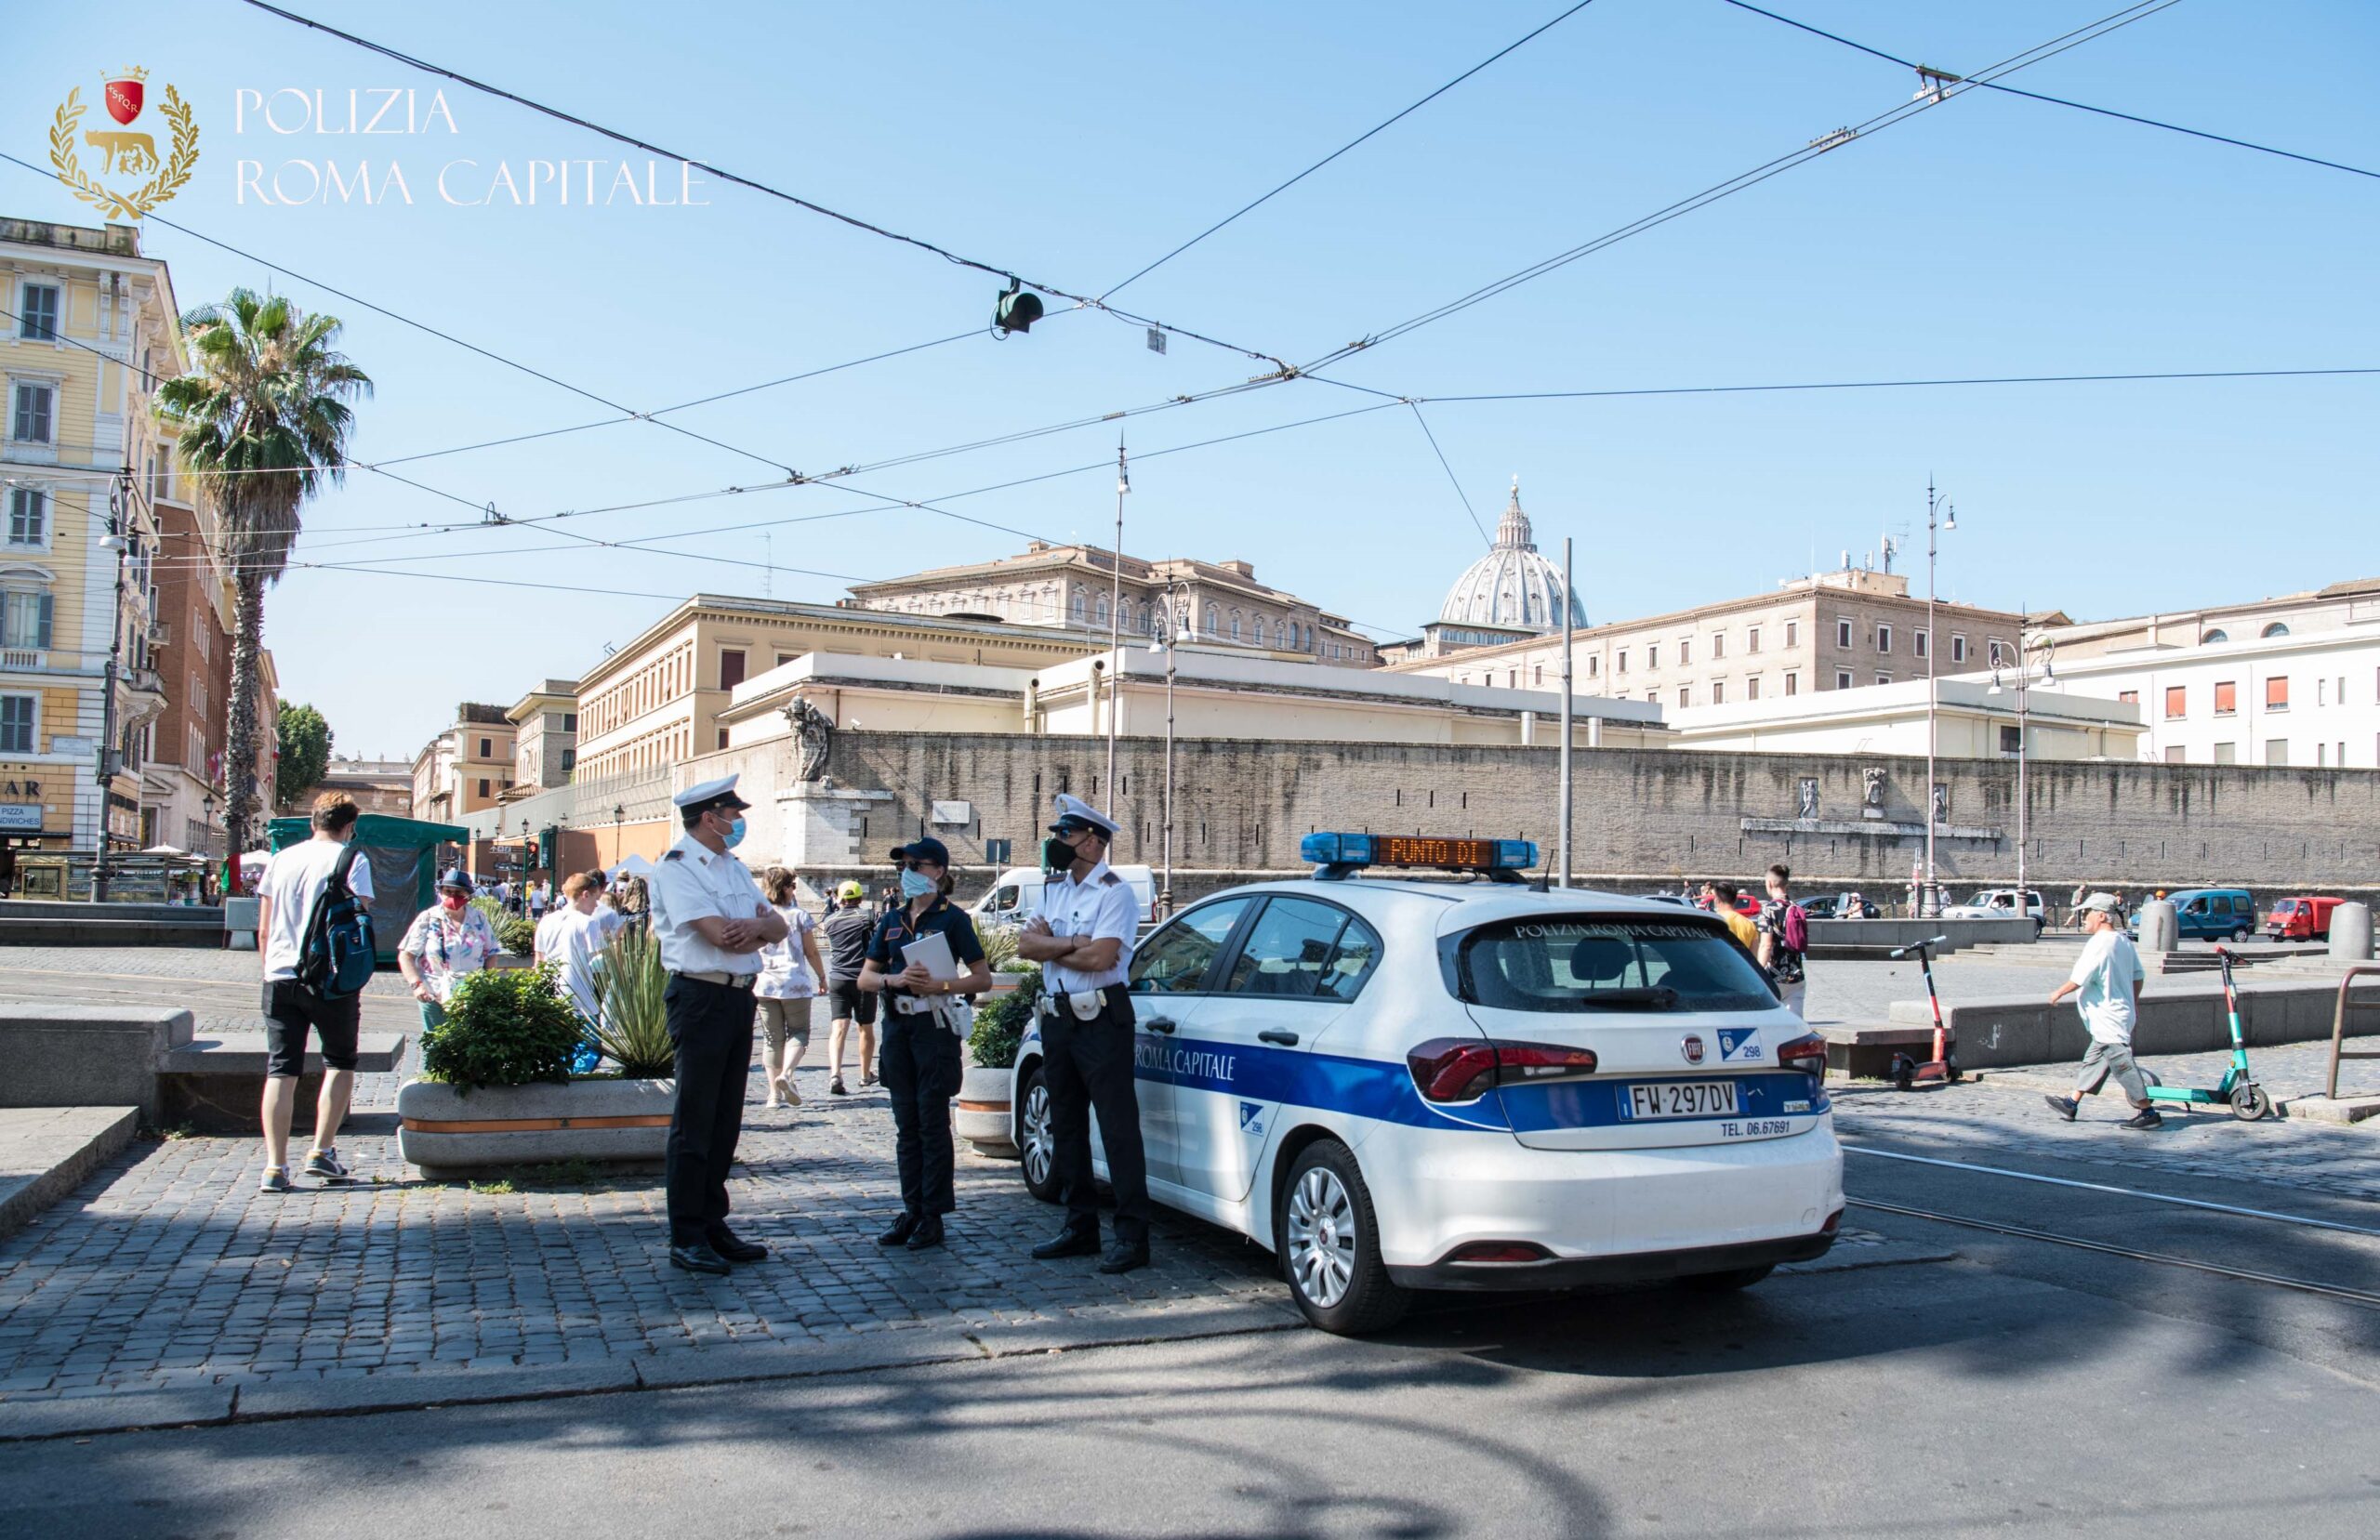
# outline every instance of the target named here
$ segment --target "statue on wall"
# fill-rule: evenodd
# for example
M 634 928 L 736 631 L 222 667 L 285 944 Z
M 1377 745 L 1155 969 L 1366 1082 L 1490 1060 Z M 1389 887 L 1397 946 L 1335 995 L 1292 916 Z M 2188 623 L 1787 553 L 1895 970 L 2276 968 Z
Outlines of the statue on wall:
M 803 783 L 816 783 L 824 777 L 831 746 L 834 725 L 825 713 L 806 699 L 799 698 L 784 710 L 790 728 L 799 744 L 800 756 L 797 778 Z
M 1935 783 L 1932 789 L 1932 804 L 1931 810 L 1933 822 L 1938 825 L 1947 823 L 1949 820 L 1950 803 L 1948 783 Z
M 1819 783 L 1817 778 L 1800 778 L 1797 789 L 1797 817 L 1803 821 L 1814 821 L 1818 818 L 1819 802 Z
M 1886 772 L 1882 767 L 1870 767 L 1862 770 L 1864 785 L 1864 807 L 1881 813 L 1883 809 Z

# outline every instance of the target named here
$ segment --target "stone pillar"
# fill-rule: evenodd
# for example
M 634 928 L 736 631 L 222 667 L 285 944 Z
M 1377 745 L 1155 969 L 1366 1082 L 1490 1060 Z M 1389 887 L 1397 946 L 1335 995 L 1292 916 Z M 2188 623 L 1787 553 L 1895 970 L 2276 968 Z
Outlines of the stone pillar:
M 2372 907 L 2363 902 L 2339 904 L 2331 915 L 2327 956 L 2353 963 L 2369 962 L 2373 956 L 2373 929 Z
M 889 826 L 874 829 L 863 847 L 862 822 L 869 813 L 888 810 L 893 796 L 890 791 L 835 788 L 813 783 L 797 783 L 778 792 L 778 814 L 783 823 L 782 846 L 784 862 L 800 871 L 821 865 L 863 865 L 881 863 L 883 850 L 902 841 L 901 832 Z
M 2153 900 L 2141 905 L 2138 920 L 2138 950 L 2145 953 L 2172 953 L 2179 950 L 2178 919 L 2175 905 L 2169 900 Z

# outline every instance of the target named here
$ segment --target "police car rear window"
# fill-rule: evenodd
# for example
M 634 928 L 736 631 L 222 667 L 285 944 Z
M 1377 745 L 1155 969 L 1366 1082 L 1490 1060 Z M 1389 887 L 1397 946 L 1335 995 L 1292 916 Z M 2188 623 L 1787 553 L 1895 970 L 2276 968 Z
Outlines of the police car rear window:
M 1553 918 L 1505 922 L 1482 928 L 1466 937 L 1458 954 L 1457 986 L 1464 1001 L 1488 1008 L 1534 1012 L 1765 1010 L 1777 1002 L 1756 967 L 1726 938 L 1694 923 L 1633 919 Z

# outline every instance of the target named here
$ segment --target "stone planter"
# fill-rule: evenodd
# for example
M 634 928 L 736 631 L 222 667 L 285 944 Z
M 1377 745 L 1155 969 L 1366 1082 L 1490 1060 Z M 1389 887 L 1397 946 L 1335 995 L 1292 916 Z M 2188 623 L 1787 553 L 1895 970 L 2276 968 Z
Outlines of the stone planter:
M 399 1145 L 402 1157 L 432 1180 L 504 1167 L 572 1160 L 643 1165 L 658 1164 L 665 1155 L 674 1087 L 669 1080 L 586 1079 L 514 1087 L 483 1087 L 465 1094 L 443 1083 L 410 1080 L 398 1091 Z
M 994 998 L 1014 993 L 1025 983 L 1033 975 L 1017 972 L 1001 972 L 996 971 L 991 974 L 991 983 L 985 998 Z
M 1011 1106 L 1011 1071 L 1008 1067 L 985 1068 L 970 1065 L 964 1072 L 954 1120 L 955 1131 L 981 1154 L 998 1159 L 1019 1159 Z

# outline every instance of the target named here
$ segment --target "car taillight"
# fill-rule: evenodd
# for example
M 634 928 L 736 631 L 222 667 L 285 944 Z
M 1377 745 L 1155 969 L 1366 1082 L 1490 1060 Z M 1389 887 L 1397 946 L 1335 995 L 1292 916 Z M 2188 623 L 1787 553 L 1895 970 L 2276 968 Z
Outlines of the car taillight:
M 1408 1054 L 1408 1070 L 1425 1100 L 1452 1103 L 1474 1099 L 1498 1086 L 1579 1077 L 1594 1073 L 1598 1060 L 1592 1050 L 1557 1045 L 1470 1039 L 1434 1039 L 1416 1047 Z
M 1796 1070 L 1823 1079 L 1827 1066 L 1827 1040 L 1818 1033 L 1808 1033 L 1790 1040 L 1778 1046 L 1778 1055 L 1780 1066 L 1790 1070 Z

